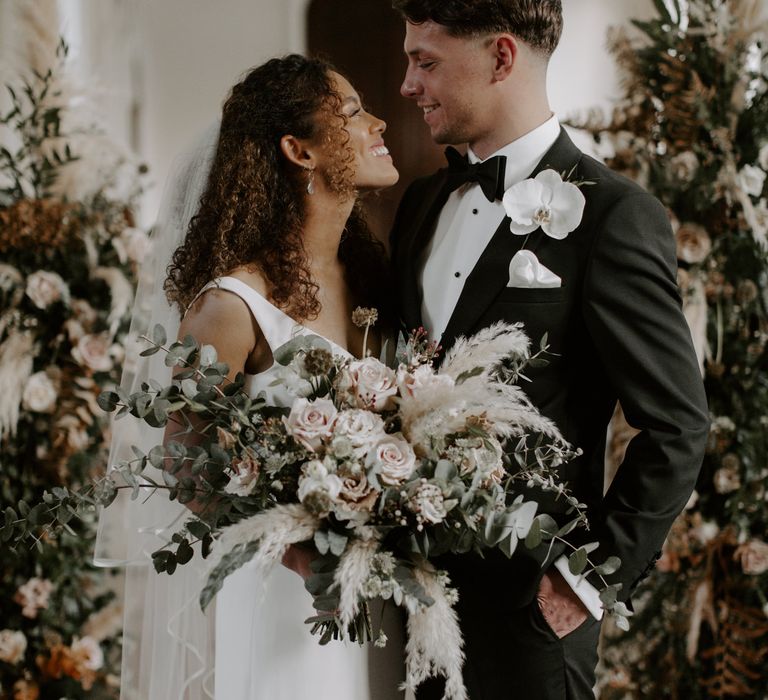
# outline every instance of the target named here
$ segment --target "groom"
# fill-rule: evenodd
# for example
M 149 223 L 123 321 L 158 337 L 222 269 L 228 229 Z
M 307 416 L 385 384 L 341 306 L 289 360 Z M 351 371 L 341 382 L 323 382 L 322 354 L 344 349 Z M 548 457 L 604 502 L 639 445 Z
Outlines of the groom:
M 596 564 L 617 555 L 623 564 L 608 582 L 622 584 L 618 599 L 625 601 L 653 567 L 670 526 L 690 496 L 700 468 L 708 429 L 708 412 L 700 374 L 676 286 L 674 239 L 664 207 L 648 193 L 577 150 L 552 113 L 546 91 L 547 66 L 562 32 L 561 0 L 395 0 L 394 6 L 405 18 L 408 68 L 400 91 L 422 109 L 433 139 L 440 144 L 468 144 L 468 159 L 450 150 L 447 168 L 411 184 L 401 203 L 390 240 L 404 323 L 409 329 L 423 325 L 446 351 L 459 336 L 472 334 L 496 321 L 521 322 L 535 345 L 547 333 L 550 355 L 547 367 L 529 369 L 528 396 L 584 454 L 562 467 L 561 476 L 589 510 L 590 530 L 573 538 L 573 544 L 600 543 L 590 557 Z M 511 560 L 501 556 L 447 558 L 443 561 L 460 593 L 458 608 L 465 640 L 465 679 L 471 700 L 579 700 L 593 697 L 601 607 L 594 580 L 571 576 L 562 546 L 550 554 L 521 547 Z M 508 188 L 549 169 L 578 184 L 586 201 L 583 213 L 569 200 L 565 212 L 576 219 L 570 227 L 561 225 L 558 199 L 537 201 L 535 188 L 528 187 L 517 199 L 534 210 L 540 227 L 523 236 L 513 234 L 501 198 Z M 607 493 L 603 494 L 606 429 L 618 399 L 629 423 L 639 431 Z M 419 688 L 418 700 L 441 698 L 441 683 L 432 680 Z M 563 515 L 559 502 L 546 507 L 556 517 Z

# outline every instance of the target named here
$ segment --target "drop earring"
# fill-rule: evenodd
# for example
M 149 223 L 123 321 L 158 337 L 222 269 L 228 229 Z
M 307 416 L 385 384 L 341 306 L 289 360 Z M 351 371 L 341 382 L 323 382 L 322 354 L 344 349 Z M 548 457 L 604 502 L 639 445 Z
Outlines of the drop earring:
M 313 195 L 315 193 L 314 178 L 314 169 L 308 168 L 309 175 L 308 176 L 308 181 L 307 185 L 306 190 L 309 195 Z

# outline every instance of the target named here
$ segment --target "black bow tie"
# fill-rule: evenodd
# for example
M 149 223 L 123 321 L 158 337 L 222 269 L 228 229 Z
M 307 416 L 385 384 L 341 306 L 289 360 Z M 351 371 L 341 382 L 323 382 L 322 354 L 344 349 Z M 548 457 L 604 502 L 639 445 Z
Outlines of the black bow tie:
M 498 199 L 502 199 L 504 191 L 504 181 L 506 162 L 506 156 L 495 156 L 485 161 L 471 164 L 466 156 L 462 156 L 454 147 L 448 147 L 445 151 L 445 155 L 448 162 L 448 175 L 447 186 L 453 191 L 462 185 L 470 182 L 479 184 L 486 198 L 492 203 Z

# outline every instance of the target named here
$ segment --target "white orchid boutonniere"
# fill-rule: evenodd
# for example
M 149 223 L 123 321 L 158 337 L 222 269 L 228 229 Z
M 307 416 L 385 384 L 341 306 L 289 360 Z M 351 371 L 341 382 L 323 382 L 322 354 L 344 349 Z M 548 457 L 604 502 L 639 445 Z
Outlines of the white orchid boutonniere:
M 540 227 L 546 235 L 559 240 L 566 238 L 581 222 L 585 205 L 585 198 L 577 185 L 566 180 L 553 169 L 545 169 L 537 175 L 512 186 L 505 193 L 502 201 L 506 212 L 511 220 L 510 227 L 511 232 L 516 235 L 528 235 Z

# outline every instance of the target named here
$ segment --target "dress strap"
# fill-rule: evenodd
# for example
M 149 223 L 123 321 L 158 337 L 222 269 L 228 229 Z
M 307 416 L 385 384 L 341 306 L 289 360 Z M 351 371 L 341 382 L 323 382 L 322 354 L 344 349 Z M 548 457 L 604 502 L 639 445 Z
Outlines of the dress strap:
M 266 340 L 272 352 L 302 332 L 303 326 L 295 321 L 248 284 L 234 277 L 224 276 L 211 281 L 202 288 L 195 297 L 193 303 L 204 293 L 211 289 L 222 289 L 232 293 L 241 298 L 247 305 Z

